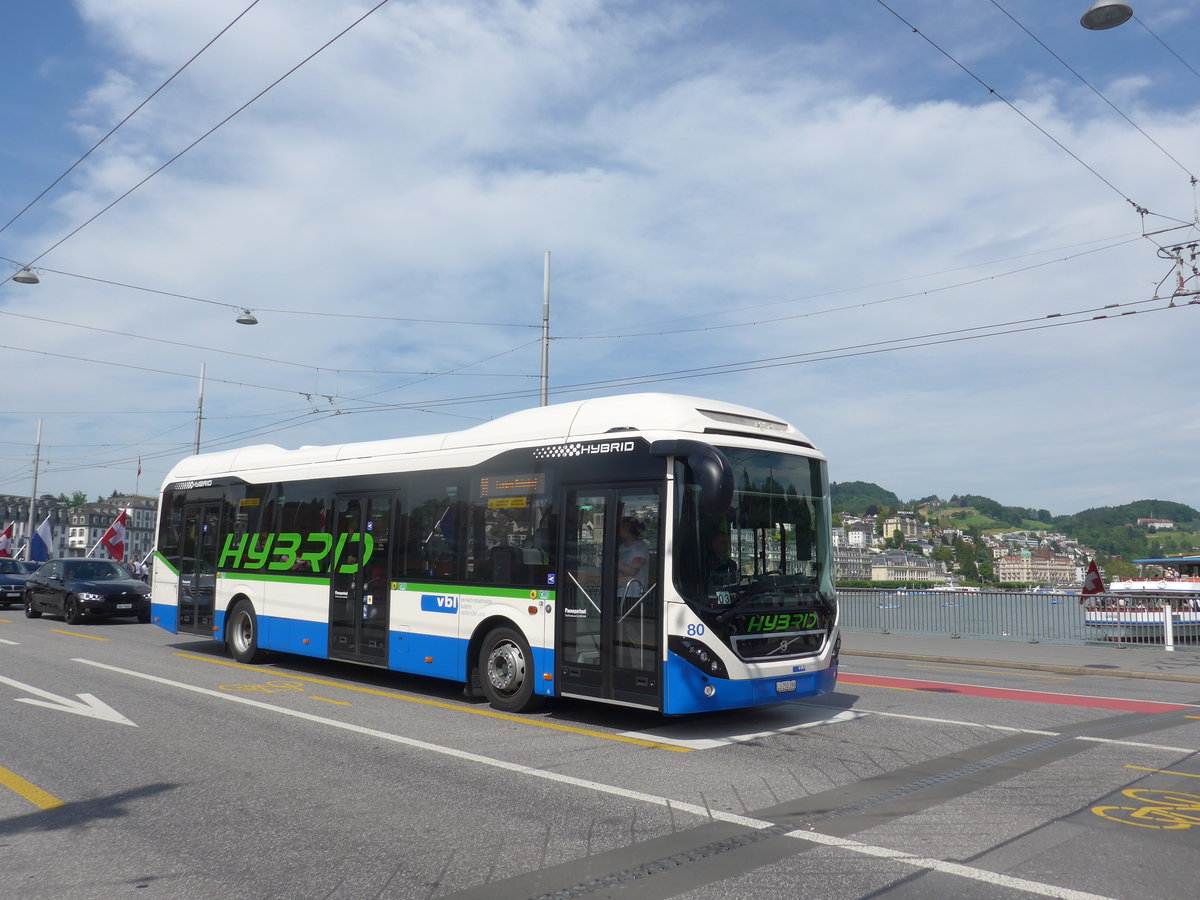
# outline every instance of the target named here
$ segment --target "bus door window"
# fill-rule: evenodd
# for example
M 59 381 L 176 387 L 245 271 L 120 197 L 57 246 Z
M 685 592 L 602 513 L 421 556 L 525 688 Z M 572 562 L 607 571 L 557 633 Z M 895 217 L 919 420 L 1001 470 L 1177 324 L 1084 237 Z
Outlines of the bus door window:
M 603 593 L 603 561 L 605 557 L 605 546 L 607 497 L 603 494 L 576 494 L 567 512 L 566 565 L 563 603 L 562 647 L 564 659 L 578 664 L 599 666 Z
M 641 672 L 653 672 L 657 666 L 658 634 L 659 623 L 657 569 L 660 523 L 658 495 L 621 490 L 619 498 L 620 510 L 619 526 L 620 542 L 617 555 L 618 572 L 616 614 L 616 667 Z

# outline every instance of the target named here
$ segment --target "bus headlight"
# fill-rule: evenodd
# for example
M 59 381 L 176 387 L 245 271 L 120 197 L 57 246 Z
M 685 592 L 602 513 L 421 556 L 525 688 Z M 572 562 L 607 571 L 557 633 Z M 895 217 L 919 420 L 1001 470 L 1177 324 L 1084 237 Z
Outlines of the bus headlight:
M 689 638 L 673 635 L 668 640 L 669 649 L 693 665 L 707 676 L 728 679 L 728 673 L 724 663 L 714 651 L 702 642 L 693 638 Z

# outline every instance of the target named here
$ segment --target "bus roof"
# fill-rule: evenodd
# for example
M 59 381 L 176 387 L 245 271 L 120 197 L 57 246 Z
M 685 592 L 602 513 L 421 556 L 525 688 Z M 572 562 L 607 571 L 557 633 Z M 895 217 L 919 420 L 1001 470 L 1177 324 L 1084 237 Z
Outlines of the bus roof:
M 167 475 L 164 483 L 245 471 L 289 469 L 323 463 L 461 451 L 464 462 L 469 450 L 507 445 L 534 445 L 610 437 L 615 433 L 638 432 L 674 432 L 772 439 L 808 449 L 812 455 L 821 456 L 801 431 L 777 417 L 752 408 L 721 401 L 664 393 L 639 393 L 588 399 L 521 410 L 464 430 L 439 434 L 320 446 L 305 446 L 291 450 L 268 444 L 190 456 L 177 463 Z

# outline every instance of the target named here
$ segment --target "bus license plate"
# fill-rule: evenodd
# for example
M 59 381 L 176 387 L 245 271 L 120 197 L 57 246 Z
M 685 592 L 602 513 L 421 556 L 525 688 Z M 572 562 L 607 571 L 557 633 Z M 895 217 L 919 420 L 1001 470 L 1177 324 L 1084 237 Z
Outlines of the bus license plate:
M 132 609 L 132 603 L 119 603 L 115 605 L 117 609 Z M 793 690 L 794 688 L 794 682 L 793 684 Z
M 788 680 L 784 681 L 776 682 L 776 693 L 784 693 L 795 692 L 796 688 L 796 680 Z

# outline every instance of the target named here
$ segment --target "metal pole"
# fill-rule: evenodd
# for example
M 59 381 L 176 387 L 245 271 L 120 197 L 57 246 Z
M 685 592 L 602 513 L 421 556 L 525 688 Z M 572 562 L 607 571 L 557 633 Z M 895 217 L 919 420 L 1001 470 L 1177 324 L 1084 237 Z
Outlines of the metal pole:
M 541 348 L 540 406 L 548 406 L 548 366 L 549 352 L 550 278 L 551 252 L 546 250 L 544 262 L 544 282 Z
M 26 537 L 25 559 L 28 561 L 32 560 L 32 540 L 35 524 L 35 506 L 37 494 L 37 486 L 40 457 L 40 448 L 43 419 L 38 420 L 33 471 L 33 477 L 28 518 L 28 531 Z
M 205 363 L 201 363 L 198 406 L 196 418 L 194 449 L 194 453 L 198 455 L 200 452 L 201 428 L 204 394 L 205 370 Z

